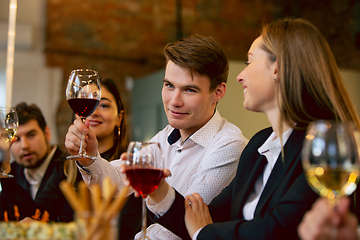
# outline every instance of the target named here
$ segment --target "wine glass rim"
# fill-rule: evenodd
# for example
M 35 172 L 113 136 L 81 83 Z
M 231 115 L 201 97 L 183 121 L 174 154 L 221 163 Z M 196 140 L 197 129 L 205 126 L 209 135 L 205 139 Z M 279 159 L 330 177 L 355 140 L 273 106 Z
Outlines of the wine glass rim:
M 92 76 L 97 76 L 99 75 L 97 71 L 95 70 L 85 68 L 83 69 L 75 69 L 71 71 L 70 76 L 75 73 L 78 72 L 78 75 L 84 75 L 86 74 L 82 74 L 88 72 L 91 74 L 87 74 L 85 75 Z

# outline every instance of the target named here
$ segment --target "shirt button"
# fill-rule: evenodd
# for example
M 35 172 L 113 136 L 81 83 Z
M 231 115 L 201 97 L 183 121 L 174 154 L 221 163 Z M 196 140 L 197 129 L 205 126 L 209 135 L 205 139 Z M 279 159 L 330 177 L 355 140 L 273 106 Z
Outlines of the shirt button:
M 178 149 L 177 152 L 180 153 L 181 151 L 181 149 Z

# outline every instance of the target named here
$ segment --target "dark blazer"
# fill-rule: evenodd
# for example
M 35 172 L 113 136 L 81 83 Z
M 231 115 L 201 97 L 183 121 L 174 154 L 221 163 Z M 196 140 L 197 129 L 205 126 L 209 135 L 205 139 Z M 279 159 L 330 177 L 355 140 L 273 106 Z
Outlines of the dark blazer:
M 62 158 L 64 157 L 63 152 L 58 146 L 49 164 L 44 176 L 42 180 L 35 198 L 39 195 L 44 188 L 47 182 L 52 175 L 54 171 L 55 168 L 63 164 L 63 160 Z M 13 162 L 11 165 L 11 170 L 10 174 L 14 175 L 14 180 L 15 178 L 16 183 L 23 187 L 29 194 L 30 196 L 29 185 L 29 184 L 24 175 L 24 167 L 20 166 L 17 162 Z
M 243 216 L 242 211 L 245 203 L 249 195 L 253 190 L 254 184 L 258 176 L 257 170 L 263 171 L 263 166 L 260 166 L 265 157 L 258 153 L 258 148 L 262 145 L 272 132 L 270 127 L 259 132 L 251 139 L 241 155 L 236 175 L 233 181 L 210 203 L 209 208 L 214 224 L 208 225 L 201 230 L 198 236 L 198 240 L 205 239 L 247 239 L 251 240 L 272 239 L 297 239 L 297 227 L 306 211 L 310 209 L 313 203 L 318 197 L 318 196 L 309 186 L 305 178 L 301 162 L 301 150 L 304 137 L 305 131 L 294 130 L 290 136 L 284 147 L 284 159 L 280 155 L 269 178 L 256 208 L 254 215 L 254 219 L 250 221 L 246 221 Z M 177 191 L 174 203 L 167 213 L 157 221 L 184 239 L 190 239 L 185 226 L 184 219 L 184 199 Z
M 11 170 L 10 174 L 14 175 L 14 178 L 1 179 L 2 191 L 0 195 L 0 203 L 1 221 L 3 218 L 3 212 L 6 211 L 8 212 L 8 216 L 10 220 L 14 219 L 13 215 L 14 211 L 14 205 L 18 206 L 20 215 L 20 219 L 33 216 L 37 207 L 35 203 L 30 194 L 29 185 L 24 175 L 24 168 L 14 161 L 11 165 Z M 62 150 L 58 146 L 51 160 L 43 178 L 40 185 L 36 196 L 35 201 L 44 189 L 48 181 L 51 177 L 56 169 L 62 168 L 64 155 Z

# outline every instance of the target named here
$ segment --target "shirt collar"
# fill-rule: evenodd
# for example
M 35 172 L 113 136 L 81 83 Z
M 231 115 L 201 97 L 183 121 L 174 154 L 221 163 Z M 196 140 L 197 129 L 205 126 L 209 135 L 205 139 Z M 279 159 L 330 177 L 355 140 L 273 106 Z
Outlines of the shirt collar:
M 262 154 L 268 151 L 277 150 L 277 149 L 281 149 L 282 145 L 281 147 L 280 137 L 276 137 L 275 132 L 272 132 L 271 134 L 261 147 L 260 146 L 258 150 L 259 154 Z M 282 140 L 283 138 L 283 144 L 284 146 L 293 130 L 291 127 L 290 129 L 289 129 L 283 133 Z
M 264 143 L 261 147 L 258 148 L 258 150 L 259 154 L 265 156 L 269 164 L 270 169 L 274 169 L 273 168 L 281 152 L 281 148 L 282 146 L 279 137 L 275 138 L 276 137 L 274 132 L 272 132 L 272 133 Z M 293 130 L 292 128 L 291 128 L 284 132 L 282 137 L 283 141 L 283 146 L 285 145 Z
M 50 152 L 47 156 L 43 163 L 37 168 L 36 169 L 32 169 L 24 168 L 24 174 L 26 179 L 31 185 L 35 185 L 39 183 L 42 179 L 44 176 L 48 166 L 56 150 L 57 146 L 54 146 Z
M 188 139 L 190 139 L 198 144 L 203 146 L 205 147 L 210 143 L 220 127 L 222 120 L 222 119 L 217 109 L 216 110 L 214 114 L 210 120 L 202 127 L 198 130 L 192 134 L 190 135 Z M 175 129 L 169 134 L 168 139 L 168 143 L 171 145 L 178 141 L 181 137 L 179 129 Z

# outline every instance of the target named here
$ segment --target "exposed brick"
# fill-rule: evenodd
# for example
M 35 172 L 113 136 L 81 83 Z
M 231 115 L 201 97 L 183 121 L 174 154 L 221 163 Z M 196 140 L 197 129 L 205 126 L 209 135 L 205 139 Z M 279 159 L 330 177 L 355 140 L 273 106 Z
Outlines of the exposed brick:
M 340 67 L 360 69 L 360 46 L 359 27 L 355 28 L 360 20 L 355 20 L 355 11 L 359 11 L 360 0 L 322 0 L 318 1 L 310 0 L 297 1 L 281 0 L 181 0 L 182 28 L 178 30 L 176 1 L 149 0 L 47 0 L 47 24 L 46 43 L 47 65 L 61 67 L 64 72 L 64 82 L 62 91 L 64 92 L 68 75 L 72 69 L 82 67 L 93 68 L 99 71 L 101 77 L 109 77 L 116 80 L 129 110 L 131 95 L 124 88 L 124 80 L 126 76 L 141 77 L 164 67 L 163 48 L 167 43 L 175 40 L 180 32 L 186 37 L 196 33 L 215 37 L 220 43 L 231 60 L 245 60 L 248 49 L 252 42 L 256 37 L 261 23 L 285 16 L 303 17 L 314 23 L 323 33 L 327 39 Z M 58 118 L 60 142 L 62 142 L 69 123 L 65 116 L 72 114 L 67 105 L 64 94 L 63 100 L 59 107 Z

